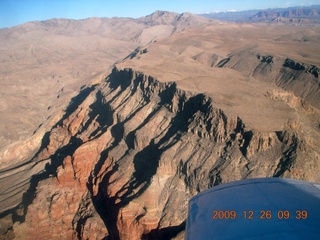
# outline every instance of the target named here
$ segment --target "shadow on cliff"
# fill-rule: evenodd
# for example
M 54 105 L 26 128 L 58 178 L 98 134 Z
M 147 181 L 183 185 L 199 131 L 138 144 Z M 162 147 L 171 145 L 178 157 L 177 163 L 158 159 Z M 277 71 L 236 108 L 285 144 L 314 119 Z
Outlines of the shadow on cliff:
M 96 138 L 100 137 L 103 132 L 105 132 L 106 129 L 113 124 L 113 120 L 112 116 L 113 112 L 109 104 L 103 102 L 103 98 L 102 94 L 99 90 L 96 94 L 96 100 L 89 106 L 90 110 L 88 114 L 88 119 L 85 124 L 79 132 L 79 134 L 81 134 L 89 128 L 95 120 L 99 126 L 90 134 L 89 139 Z
M 72 98 L 67 108 L 66 108 L 64 116 L 55 124 L 53 128 L 63 124 L 63 121 L 68 118 L 71 114 L 75 112 L 77 109 L 84 101 L 95 89 L 95 85 L 93 85 L 93 86 L 82 89 L 76 96 Z
M 146 240 L 163 239 L 171 239 L 177 237 L 177 236 L 180 232 L 184 231 L 186 226 L 186 222 L 184 221 L 178 226 L 173 226 L 160 229 L 155 229 L 146 234 L 143 234 L 141 238 L 142 240 Z
M 106 149 L 102 152 L 93 172 L 93 176 L 89 177 L 87 186 L 92 195 L 92 200 L 96 210 L 104 222 L 110 235 L 109 239 L 120 239 L 120 233 L 117 225 L 120 209 L 126 206 L 129 202 L 143 194 L 150 185 L 153 177 L 156 173 L 162 153 L 178 142 L 183 134 L 187 132 L 190 118 L 198 111 L 206 112 L 210 104 L 203 93 L 190 98 L 182 103 L 183 99 L 179 104 L 179 109 L 171 120 L 171 125 L 163 137 L 157 143 L 152 139 L 148 146 L 135 154 L 133 158 L 134 172 L 129 181 L 117 192 L 113 196 L 109 196 L 107 189 L 110 183 L 110 179 L 113 174 L 118 171 L 119 164 L 115 161 L 111 169 L 107 169 L 105 174 L 98 186 L 98 191 L 96 195 L 93 194 L 93 188 L 95 184 L 95 177 L 101 171 L 105 171 L 102 167 L 108 157 L 108 153 L 123 140 L 127 145 L 129 149 L 134 149 L 134 144 L 133 140 L 137 130 L 141 128 L 147 122 L 153 117 L 163 104 L 170 103 L 176 90 L 175 85 L 169 87 L 161 93 L 161 105 L 152 112 L 143 122 L 138 128 L 128 134 L 127 137 L 123 136 L 123 127 L 126 121 L 118 123 L 110 128 L 115 140 L 112 146 Z M 185 225 L 184 223 L 179 226 L 173 226 L 161 229 L 152 230 L 149 234 L 144 235 L 143 239 L 151 239 L 156 236 L 160 237 L 173 236 L 184 230 Z
M 72 156 L 78 147 L 82 144 L 82 140 L 71 135 L 69 142 L 64 146 L 60 148 L 52 155 L 48 157 L 51 161 L 45 165 L 45 167 L 42 172 L 33 175 L 30 180 L 30 185 L 27 191 L 23 195 L 21 204 L 15 208 L 8 211 L 8 212 L 12 212 L 12 218 L 13 222 L 24 222 L 27 213 L 28 207 L 32 202 L 35 197 L 36 193 L 37 187 L 40 181 L 47 179 L 51 177 L 56 177 L 57 173 L 57 168 L 63 164 L 63 161 L 66 156 Z M 48 131 L 43 135 L 42 141 L 39 149 L 31 159 L 31 161 L 37 162 L 40 154 L 49 146 L 50 142 L 50 135 L 52 130 L 57 126 L 62 125 L 63 121 L 69 117 L 84 101 L 94 90 L 96 86 L 93 86 L 82 89 L 78 95 L 71 99 L 70 103 L 66 109 L 63 117 Z
M 273 175 L 273 177 L 280 177 L 289 169 L 290 169 L 296 160 L 297 156 L 297 149 L 299 149 L 299 141 L 296 135 L 297 134 L 286 132 L 278 132 L 277 135 L 279 140 L 283 143 L 282 150 L 282 156 Z
M 50 177 L 56 177 L 57 173 L 57 168 L 62 165 L 64 158 L 69 155 L 72 156 L 78 147 L 82 144 L 82 140 L 75 137 L 71 137 L 69 143 L 63 147 L 57 150 L 51 157 L 51 162 L 46 164 L 45 169 L 43 172 L 32 176 L 30 180 L 30 186 L 28 190 L 24 193 L 22 198 L 23 214 L 17 214 L 17 211 L 14 211 L 12 216 L 13 222 L 17 222 L 17 221 L 21 223 L 25 221 L 25 218 L 27 213 L 28 207 L 32 202 L 35 197 L 36 193 L 37 187 L 40 181 L 47 179 Z

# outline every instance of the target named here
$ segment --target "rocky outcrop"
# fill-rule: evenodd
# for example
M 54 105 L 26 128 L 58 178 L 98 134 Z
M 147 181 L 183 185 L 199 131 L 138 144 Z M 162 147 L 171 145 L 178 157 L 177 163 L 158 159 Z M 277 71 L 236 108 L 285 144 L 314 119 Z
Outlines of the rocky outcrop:
M 305 73 L 312 74 L 315 78 L 319 78 L 320 69 L 317 67 L 312 65 L 308 65 L 301 63 L 295 61 L 290 59 L 286 59 L 284 64 L 282 65 L 285 67 L 289 68 L 293 70 L 300 71 L 304 71 Z
M 288 127 L 282 131 L 274 132 L 259 132 L 246 128 L 245 123 L 237 116 L 228 115 L 221 109 L 216 108 L 212 99 L 201 93 L 194 93 L 179 89 L 175 82 L 160 82 L 151 76 L 129 69 L 120 69 L 114 68 L 111 74 L 99 84 L 84 88 L 72 101 L 62 116 L 43 137 L 41 145 L 36 153 L 30 158 L 34 164 L 43 162 L 46 158 L 46 165 L 40 170 L 34 171 L 27 190 L 15 208 L 7 209 L 2 215 L 12 215 L 13 226 L 6 228 L 18 239 L 42 239 L 46 237 L 53 239 L 164 239 L 183 238 L 188 201 L 190 197 L 210 187 L 234 180 L 255 177 L 292 177 L 305 180 L 319 181 L 319 152 L 309 146 L 298 128 Z M 4 199 L 1 194 L 1 203 L 10 202 L 12 195 Z M 8 175 L 0 181 L 12 181 L 12 175 Z
M 183 239 L 188 201 L 190 197 L 210 187 L 234 180 L 257 177 L 286 177 L 319 182 L 320 117 L 319 112 L 319 54 L 313 50 L 318 48 L 319 32 L 316 27 L 305 29 L 293 25 L 289 27 L 279 24 L 229 24 L 225 23 L 201 25 L 210 21 L 187 13 L 179 14 L 159 11 L 144 18 L 136 19 L 108 19 L 92 18 L 78 21 L 58 19 L 29 23 L 10 29 L 0 30 L 3 47 L 2 61 L 4 90 L 0 108 L 4 110 L 1 143 L 11 135 L 20 140 L 9 146 L 2 143 L 0 167 L 0 239 Z M 23 120 L 31 125 L 11 123 L 7 119 Z M 18 101 L 12 92 L 24 97 Z M 102 68 L 109 68 L 106 72 L 99 74 Z M 38 96 L 28 103 L 29 96 Z M 42 111 L 33 103 L 41 104 Z M 15 115 L 7 115 L 12 109 Z
M 293 92 L 296 96 L 300 97 L 308 102 L 312 105 L 318 108 L 320 101 L 320 91 L 319 68 L 314 65 L 302 63 L 291 59 L 257 53 L 255 48 L 248 51 L 247 50 L 237 52 L 220 61 L 215 67 L 226 67 L 231 68 L 240 72 L 247 76 L 251 76 L 257 79 L 273 83 L 285 90 Z

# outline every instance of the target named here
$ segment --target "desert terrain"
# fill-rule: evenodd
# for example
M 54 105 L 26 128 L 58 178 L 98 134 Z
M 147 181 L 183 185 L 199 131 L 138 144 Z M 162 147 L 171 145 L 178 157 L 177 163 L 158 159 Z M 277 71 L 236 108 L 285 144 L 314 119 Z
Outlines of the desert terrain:
M 274 21 L 250 23 L 224 22 L 187 13 L 181 14 L 159 11 L 142 18 L 93 18 L 81 20 L 53 19 L 41 22 L 31 22 L 7 29 L 0 29 L 0 77 L 1 81 L 0 116 L 0 193 L 1 239 L 183 239 L 188 200 L 199 192 L 220 184 L 248 178 L 267 177 L 281 177 L 320 182 L 320 27 L 315 22 L 291 21 Z

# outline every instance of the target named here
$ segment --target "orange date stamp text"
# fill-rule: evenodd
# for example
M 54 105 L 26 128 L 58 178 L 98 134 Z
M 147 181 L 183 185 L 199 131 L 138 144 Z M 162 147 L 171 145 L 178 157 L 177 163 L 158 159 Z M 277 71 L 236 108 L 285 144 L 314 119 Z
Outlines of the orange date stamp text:
M 279 219 L 287 220 L 289 219 L 304 220 L 308 218 L 308 211 L 304 210 L 296 210 L 292 211 L 286 210 L 279 210 L 275 211 L 267 210 L 258 210 L 260 211 L 248 210 L 239 211 L 231 210 L 213 210 L 212 213 L 212 219 L 215 220 L 221 220 L 226 219 L 224 220 L 245 219 L 251 220 L 258 219 L 264 220 Z

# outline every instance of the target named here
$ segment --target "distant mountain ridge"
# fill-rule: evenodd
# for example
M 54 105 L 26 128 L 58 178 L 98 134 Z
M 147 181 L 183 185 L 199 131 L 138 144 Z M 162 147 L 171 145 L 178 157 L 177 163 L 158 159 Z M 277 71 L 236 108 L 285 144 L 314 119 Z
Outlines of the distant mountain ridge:
M 185 12 L 186 13 L 178 13 L 167 11 L 158 10 L 149 15 L 137 18 L 123 17 L 114 17 L 110 18 L 104 17 L 91 17 L 83 19 L 75 20 L 77 19 L 59 18 L 52 18 L 47 20 L 39 21 L 31 21 L 18 25 L 8 28 L 0 28 L 0 31 L 17 31 L 21 28 L 28 29 L 28 31 L 37 29 L 46 31 L 50 29 L 57 28 L 63 28 L 65 34 L 70 33 L 70 30 L 78 30 L 75 32 L 84 31 L 94 31 L 101 27 L 107 28 L 112 27 L 118 28 L 114 26 L 119 24 L 117 22 L 130 22 L 133 24 L 143 24 L 147 26 L 166 25 L 171 25 L 175 26 L 180 25 L 195 25 L 212 22 L 214 20 L 198 15 Z M 106 30 L 104 29 L 98 29 L 101 30 Z M 70 29 L 75 28 L 77 29 Z
M 248 10 L 246 11 L 231 11 L 215 12 L 203 14 L 200 14 L 200 16 L 216 19 L 223 21 L 234 22 L 243 22 L 247 21 L 250 17 L 258 13 L 260 11 L 258 10 Z
M 273 20 L 280 17 L 283 18 L 292 18 L 313 19 L 319 19 L 320 17 L 320 6 L 313 8 L 298 8 L 283 10 L 282 11 L 272 10 L 261 11 L 259 12 L 255 15 L 249 18 L 251 19 L 249 20 L 256 21 Z
M 220 20 L 224 21 L 235 22 L 268 22 L 273 21 L 277 19 L 279 22 L 279 18 L 294 19 L 303 19 L 316 20 L 320 20 L 320 5 L 312 5 L 314 6 L 300 7 L 280 8 L 260 10 L 256 10 L 238 11 L 240 12 L 232 11 L 219 12 L 215 13 L 201 14 L 201 16 Z
M 160 11 L 160 10 L 151 14 L 134 20 L 137 22 L 142 23 L 153 26 L 154 25 L 171 25 L 175 26 L 180 25 L 197 25 L 214 21 L 214 20 L 210 19 L 208 22 L 208 19 L 201 16 L 189 13 L 180 13 L 182 14 L 166 11 Z

